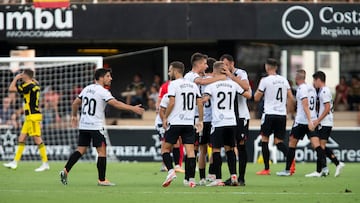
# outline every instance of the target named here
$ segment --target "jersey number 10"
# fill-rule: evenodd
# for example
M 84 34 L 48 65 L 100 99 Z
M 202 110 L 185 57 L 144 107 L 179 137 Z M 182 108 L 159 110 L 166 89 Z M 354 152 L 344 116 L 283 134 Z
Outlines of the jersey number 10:
M 194 101 L 195 97 L 194 93 L 191 92 L 186 94 L 187 93 L 182 92 L 184 93 L 181 93 L 181 94 L 183 98 L 183 109 L 184 111 L 189 110 L 193 110 L 194 106 Z

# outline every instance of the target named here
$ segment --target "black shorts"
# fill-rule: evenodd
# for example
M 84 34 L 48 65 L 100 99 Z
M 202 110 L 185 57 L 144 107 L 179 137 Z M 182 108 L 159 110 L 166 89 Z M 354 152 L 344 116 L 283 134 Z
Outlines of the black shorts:
M 165 136 L 164 134 L 165 140 L 165 142 L 172 144 L 176 144 L 179 137 L 180 136 L 181 136 L 183 145 L 184 144 L 194 144 L 195 142 L 195 130 L 193 126 L 191 125 L 171 125 L 167 131 L 165 131 Z
M 213 132 L 212 133 L 213 140 L 212 145 L 213 148 L 220 148 L 224 146 L 224 145 L 232 147 L 236 146 L 235 145 L 235 136 L 237 129 L 237 127 L 235 126 L 225 126 L 223 127 L 215 127 Z
M 89 147 L 92 140 L 92 145 L 97 148 L 102 146 L 106 146 L 106 140 L 102 130 L 79 130 L 79 133 L 78 146 L 84 146 Z
M 265 115 L 264 122 L 261 126 L 261 134 L 264 136 L 268 137 L 272 134 L 274 134 L 274 137 L 279 139 L 284 140 L 286 132 L 286 116 L 278 115 Z
M 331 134 L 332 128 L 333 127 L 327 126 L 321 126 L 319 125 L 316 131 L 317 135 L 318 136 L 320 140 L 328 140 Z
M 211 122 L 204 122 L 203 125 L 203 131 L 202 136 L 199 136 L 199 144 L 202 145 L 210 143 L 211 126 Z
M 318 136 L 317 135 L 316 131 L 310 131 L 307 124 L 299 124 L 295 122 L 293 125 L 292 130 L 291 128 L 290 136 L 294 136 L 293 137 L 298 140 L 302 140 L 304 138 L 305 134 L 310 138 L 316 136 Z
M 236 142 L 238 143 L 243 140 L 246 141 L 249 135 L 249 119 L 241 118 L 237 118 L 237 128 L 236 137 Z

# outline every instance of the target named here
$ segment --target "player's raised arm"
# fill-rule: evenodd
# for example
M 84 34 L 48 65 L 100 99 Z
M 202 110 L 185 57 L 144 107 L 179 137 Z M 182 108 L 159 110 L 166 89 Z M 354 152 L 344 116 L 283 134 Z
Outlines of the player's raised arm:
M 226 76 L 224 75 L 219 75 L 209 78 L 203 78 L 199 77 L 194 80 L 194 84 L 195 83 L 199 85 L 207 85 L 217 81 L 226 79 Z
M 137 114 L 142 115 L 144 112 L 144 108 L 141 107 L 141 104 L 132 106 L 133 105 L 129 105 L 115 99 L 112 99 L 107 102 L 107 103 L 112 106 L 120 110 L 124 110 L 131 111 Z
M 16 92 L 17 90 L 16 84 L 18 80 L 22 78 L 23 74 L 21 73 L 19 74 L 17 74 L 14 78 L 10 84 L 9 89 L 8 88 L 9 92 Z
M 230 71 L 228 66 L 224 66 L 224 68 L 222 72 L 223 73 L 229 78 L 235 82 L 240 85 L 240 87 L 247 91 L 248 90 L 250 89 L 249 81 L 246 79 L 242 79 L 241 77 L 237 76 L 236 76 Z

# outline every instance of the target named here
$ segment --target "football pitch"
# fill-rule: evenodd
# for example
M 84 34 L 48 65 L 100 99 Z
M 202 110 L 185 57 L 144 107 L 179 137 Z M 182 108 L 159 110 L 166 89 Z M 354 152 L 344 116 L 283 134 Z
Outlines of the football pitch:
M 143 202 L 152 203 L 163 203 L 216 202 L 222 203 L 227 202 L 260 202 L 265 203 L 269 202 L 286 203 L 302 202 L 325 203 L 345 203 L 360 202 L 360 164 L 352 163 L 347 163 L 340 177 L 333 177 L 335 166 L 329 164 L 330 176 L 323 178 L 304 178 L 305 174 L 314 171 L 315 163 L 296 163 L 296 174 L 291 177 L 276 177 L 275 172 L 283 169 L 284 163 L 271 165 L 272 176 L 258 176 L 254 174 L 257 170 L 262 169 L 262 165 L 252 163 L 248 164 L 245 187 L 210 187 L 200 186 L 193 188 L 183 186 L 183 174 L 177 174 L 178 178 L 167 188 L 162 188 L 161 185 L 167 173 L 159 172 L 160 163 L 131 163 L 109 162 L 107 169 L 107 178 L 118 185 L 111 187 L 103 187 L 97 186 L 97 171 L 95 162 L 79 162 L 72 170 L 68 178 L 69 185 L 65 186 L 60 183 L 59 172 L 64 167 L 64 162 L 51 162 L 49 171 L 37 173 L 33 170 L 41 163 L 37 162 L 20 162 L 16 170 L 7 169 L 1 166 L 0 171 L 0 203 L 15 203 L 19 202 L 28 203 L 33 203 L 45 202 L 50 203 L 89 202 L 130 202 L 139 203 Z M 223 176 L 228 177 L 227 163 L 223 163 Z M 196 177 L 198 182 L 198 171 Z

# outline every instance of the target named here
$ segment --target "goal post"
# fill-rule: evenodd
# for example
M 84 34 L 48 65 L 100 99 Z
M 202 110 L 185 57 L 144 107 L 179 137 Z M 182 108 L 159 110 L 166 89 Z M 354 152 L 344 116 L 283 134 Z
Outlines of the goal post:
M 14 156 L 17 143 L 17 138 L 20 132 L 24 116 L 22 112 L 22 98 L 16 93 L 12 93 L 8 92 L 8 88 L 15 75 L 25 68 L 29 68 L 35 70 L 35 78 L 39 83 L 41 88 L 40 101 L 41 111 L 43 115 L 42 128 L 42 136 L 47 149 L 49 160 L 66 160 L 75 149 L 77 144 L 77 129 L 72 128 L 70 122 L 72 102 L 85 86 L 94 82 L 94 73 L 95 69 L 103 67 L 103 57 L 36 57 L 32 58 L 10 57 L 0 57 L 0 160 L 11 160 Z M 38 151 L 37 147 L 32 140 L 28 139 L 26 143 L 26 147 L 21 160 L 39 160 Z M 96 152 L 91 148 L 83 159 L 91 160 L 95 158 Z

